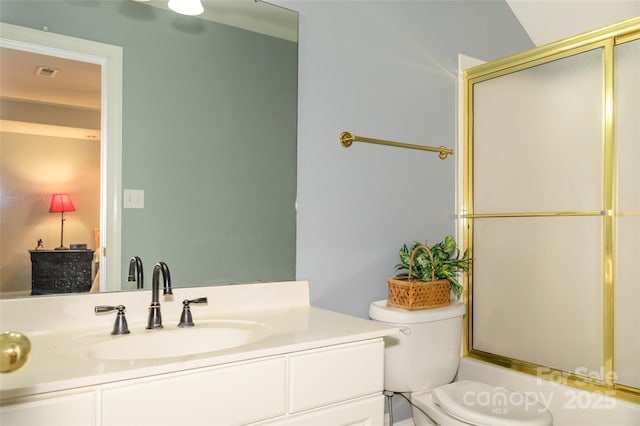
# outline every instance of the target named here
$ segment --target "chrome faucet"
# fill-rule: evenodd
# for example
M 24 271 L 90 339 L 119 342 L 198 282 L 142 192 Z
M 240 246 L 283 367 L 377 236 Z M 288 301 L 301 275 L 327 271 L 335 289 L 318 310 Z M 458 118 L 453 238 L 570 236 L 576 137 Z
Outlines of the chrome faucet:
M 131 282 L 136 281 L 136 288 L 141 290 L 144 286 L 143 266 L 141 258 L 137 256 L 135 256 L 130 259 L 128 281 Z
M 162 272 L 163 280 L 163 295 L 172 295 L 171 281 L 169 269 L 165 262 L 159 262 L 154 267 L 152 277 L 152 301 L 149 310 L 149 315 L 147 329 L 163 328 L 159 300 L 159 276 Z

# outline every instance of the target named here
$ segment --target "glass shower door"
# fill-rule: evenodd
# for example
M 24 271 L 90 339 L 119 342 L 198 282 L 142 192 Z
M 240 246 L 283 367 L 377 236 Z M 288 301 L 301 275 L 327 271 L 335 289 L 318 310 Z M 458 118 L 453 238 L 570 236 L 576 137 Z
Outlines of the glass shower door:
M 602 303 L 603 201 L 603 48 L 599 47 L 477 82 L 473 86 L 473 145 L 472 156 L 473 202 L 472 344 L 474 350 L 511 359 L 586 375 L 599 375 L 603 364 L 601 307 Z
M 640 263 L 640 71 L 640 38 L 636 40 L 618 45 L 614 48 L 615 78 L 615 120 L 617 201 L 615 259 L 614 357 L 615 382 L 640 389 L 640 275 L 637 270 Z

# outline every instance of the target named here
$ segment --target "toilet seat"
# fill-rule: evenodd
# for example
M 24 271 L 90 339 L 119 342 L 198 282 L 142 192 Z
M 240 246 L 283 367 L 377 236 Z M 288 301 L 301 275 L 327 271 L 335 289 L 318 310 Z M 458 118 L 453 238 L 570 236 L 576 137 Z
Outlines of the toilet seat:
M 519 392 L 511 391 L 501 387 L 496 387 L 481 383 L 465 380 L 435 388 L 431 391 L 421 395 L 412 395 L 412 401 L 422 408 L 429 414 L 447 415 L 465 424 L 480 426 L 549 426 L 553 424 L 552 416 L 545 408 L 531 397 Z M 435 413 L 434 408 L 439 409 L 440 413 Z

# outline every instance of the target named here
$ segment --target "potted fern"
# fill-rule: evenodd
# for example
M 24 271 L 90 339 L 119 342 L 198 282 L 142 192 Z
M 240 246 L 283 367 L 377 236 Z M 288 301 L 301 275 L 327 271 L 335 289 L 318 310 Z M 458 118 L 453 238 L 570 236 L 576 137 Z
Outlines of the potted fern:
M 451 236 L 447 236 L 445 239 L 429 247 L 416 241 L 410 248 L 406 244 L 399 250 L 400 262 L 395 268 L 398 273 L 395 278 L 388 278 L 389 292 L 387 302 L 389 306 L 393 306 L 411 310 L 445 306 L 450 304 L 450 290 L 458 298 L 462 292 L 463 286 L 457 281 L 457 272 L 468 272 L 470 259 L 466 250 L 462 255 L 455 241 Z

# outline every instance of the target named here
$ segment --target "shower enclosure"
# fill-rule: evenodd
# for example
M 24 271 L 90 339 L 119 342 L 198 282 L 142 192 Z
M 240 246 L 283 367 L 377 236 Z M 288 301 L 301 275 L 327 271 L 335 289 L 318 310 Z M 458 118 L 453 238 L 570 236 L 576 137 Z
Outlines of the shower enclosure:
M 472 68 L 465 72 L 465 98 L 464 201 L 460 214 L 464 229 L 464 244 L 474 259 L 465 288 L 468 302 L 466 353 L 470 356 L 549 379 L 639 403 L 640 397 L 640 164 L 640 16 L 610 26 Z

